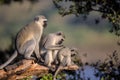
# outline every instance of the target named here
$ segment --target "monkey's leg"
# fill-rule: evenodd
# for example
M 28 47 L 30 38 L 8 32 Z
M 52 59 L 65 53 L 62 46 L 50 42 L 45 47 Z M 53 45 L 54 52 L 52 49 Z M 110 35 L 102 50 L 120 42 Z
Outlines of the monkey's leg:
M 30 56 L 32 55 L 35 48 L 35 44 L 36 44 L 34 40 L 30 40 L 24 44 L 25 52 L 24 51 L 24 56 L 26 59 L 30 59 L 35 60 L 35 58 Z M 24 49 L 23 48 L 23 50 L 24 50 Z
M 61 56 L 59 52 L 58 58 L 60 63 L 63 61 L 64 57 L 62 54 Z
M 45 65 L 48 65 L 46 66 L 51 67 L 51 64 L 53 60 L 52 53 L 52 51 L 50 50 L 48 50 L 46 55 L 45 58 Z
M 71 56 L 67 56 L 69 57 L 66 57 L 66 65 L 69 66 L 72 64 L 71 61 Z
M 58 52 L 58 50 L 54 50 L 53 55 L 53 59 L 55 64 L 58 64 L 57 56 Z
M 36 44 L 35 51 L 34 49 L 37 59 L 40 60 L 41 62 L 45 62 L 44 61 L 41 56 L 39 49 L 39 44 L 40 43 Z
M 57 45 L 53 45 L 55 46 L 51 45 L 49 46 L 45 46 L 46 49 L 55 50 L 59 50 L 63 48 L 65 46 Z

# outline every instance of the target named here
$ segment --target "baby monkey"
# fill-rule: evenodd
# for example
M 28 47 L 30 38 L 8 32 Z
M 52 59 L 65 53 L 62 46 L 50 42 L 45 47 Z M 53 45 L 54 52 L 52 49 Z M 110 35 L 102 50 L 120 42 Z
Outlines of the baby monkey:
M 71 58 L 77 54 L 78 54 L 78 52 L 76 48 L 72 48 L 64 47 L 66 48 L 62 48 L 61 51 L 60 49 L 57 55 L 57 57 L 59 64 L 57 69 L 54 75 L 54 80 L 56 80 L 56 77 L 60 70 L 64 68 L 62 67 L 70 66 L 74 64 L 71 59 Z

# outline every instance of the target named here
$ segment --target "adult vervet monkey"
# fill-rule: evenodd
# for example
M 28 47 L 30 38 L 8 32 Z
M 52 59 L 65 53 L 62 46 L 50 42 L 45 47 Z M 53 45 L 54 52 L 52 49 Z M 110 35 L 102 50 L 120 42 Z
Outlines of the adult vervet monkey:
M 43 40 L 43 46 L 45 51 L 46 49 L 45 60 L 45 65 L 49 67 L 51 67 L 51 64 L 55 61 L 57 54 L 60 49 L 64 47 L 62 44 L 65 39 L 65 34 L 64 36 L 63 32 L 59 31 L 57 32 L 48 34 Z
M 70 66 L 74 64 L 71 59 L 71 58 L 77 54 L 78 54 L 78 52 L 76 48 L 72 48 L 64 47 L 66 48 L 62 48 L 61 51 L 60 49 L 57 55 L 57 57 L 59 64 L 57 69 L 54 75 L 54 80 L 56 80 L 56 77 L 60 70 L 64 68 L 62 67 Z
M 47 20 L 46 17 L 42 15 L 39 15 L 35 17 L 33 21 L 22 28 L 18 33 L 15 40 L 15 51 L 13 55 L 9 58 L 9 60 L 4 63 L 5 64 L 0 65 L 0 69 L 4 68 L 6 66 L 16 58 L 18 54 L 19 54 L 23 55 L 25 59 L 31 59 L 35 60 L 35 58 L 31 56 L 33 53 L 34 52 L 38 60 L 41 60 L 41 56 L 39 54 L 39 43 L 41 39 L 42 33 L 43 35 L 43 29 L 48 25 L 46 24 Z

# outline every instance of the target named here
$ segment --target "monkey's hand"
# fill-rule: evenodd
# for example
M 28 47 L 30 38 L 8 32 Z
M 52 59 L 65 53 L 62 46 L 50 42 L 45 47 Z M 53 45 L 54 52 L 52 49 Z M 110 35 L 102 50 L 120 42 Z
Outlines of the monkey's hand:
M 55 66 L 52 65 L 51 67 L 48 67 L 50 71 L 55 72 L 56 69 Z
M 45 62 L 42 57 L 38 60 L 43 63 Z
M 65 48 L 65 46 L 64 45 L 60 45 L 61 48 Z
M 36 63 L 37 62 L 40 63 L 38 62 L 44 63 L 45 62 L 42 57 L 37 58 L 37 59 Z

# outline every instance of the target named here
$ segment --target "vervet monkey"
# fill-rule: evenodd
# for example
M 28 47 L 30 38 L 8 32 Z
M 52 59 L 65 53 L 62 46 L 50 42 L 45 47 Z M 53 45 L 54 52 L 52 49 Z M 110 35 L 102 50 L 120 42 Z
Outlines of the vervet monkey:
M 40 55 L 39 54 L 39 43 L 41 39 L 42 33 L 43 35 L 43 30 L 47 25 L 47 18 L 46 20 L 45 16 L 39 15 L 40 16 L 36 16 L 32 22 L 28 24 L 19 31 L 16 37 L 15 42 L 15 49 L 16 49 L 14 53 L 10 58 L 9 60 L 4 63 L 5 64 L 0 65 L 0 69 L 4 68 L 6 66 L 11 62 L 13 61 L 13 59 L 17 57 L 18 53 L 24 56 L 25 59 L 31 59 L 35 60 L 35 58 L 31 56 L 33 53 L 34 52 L 38 60 L 42 59 Z
M 57 55 L 57 57 L 59 64 L 57 69 L 54 75 L 54 80 L 56 80 L 56 77 L 58 73 L 61 69 L 64 69 L 62 68 L 68 66 L 68 67 L 74 64 L 71 59 L 71 58 L 77 54 L 78 54 L 78 52 L 76 48 L 70 48 L 66 47 L 60 50 L 59 51 Z
M 56 56 L 58 52 L 62 47 L 63 49 L 63 45 L 62 44 L 65 39 L 65 34 L 64 36 L 63 32 L 59 31 L 57 32 L 48 34 L 43 40 L 44 42 L 43 41 L 43 46 L 46 51 L 45 58 L 45 65 L 49 67 L 51 67 L 52 61 L 53 63 L 56 58 Z

